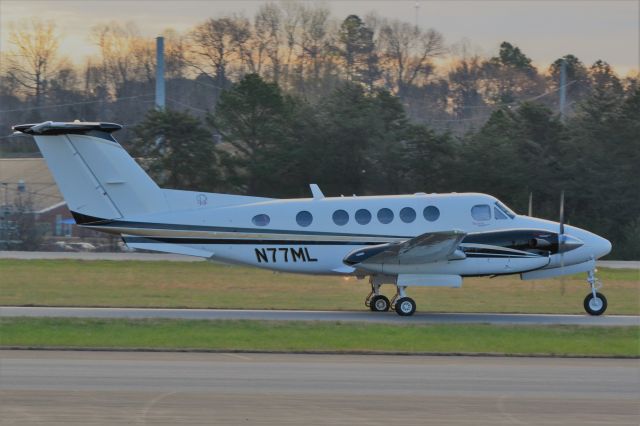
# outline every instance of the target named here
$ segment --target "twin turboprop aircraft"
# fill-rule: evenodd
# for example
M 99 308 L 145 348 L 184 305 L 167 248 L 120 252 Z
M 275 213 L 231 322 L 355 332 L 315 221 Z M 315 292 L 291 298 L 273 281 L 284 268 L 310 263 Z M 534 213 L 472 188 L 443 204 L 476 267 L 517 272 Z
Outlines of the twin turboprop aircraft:
M 394 310 L 401 316 L 410 316 L 416 311 L 416 302 L 406 294 L 409 287 L 461 287 L 463 277 L 519 274 L 524 281 L 585 272 L 591 289 L 584 301 L 584 308 L 591 316 L 605 313 L 607 303 L 595 274 L 595 260 L 611 252 L 611 242 L 585 230 L 560 223 L 516 214 L 493 196 L 475 193 L 430 194 L 424 193 L 393 196 L 325 197 L 317 185 L 311 185 L 312 197 L 303 199 L 278 199 L 163 189 L 156 184 L 111 135 L 123 127 L 114 123 L 50 122 L 16 125 L 13 130 L 33 135 L 78 225 L 100 231 L 120 235 L 129 247 L 194 256 L 295 273 L 346 275 L 369 279 L 372 290 L 365 303 L 374 312 Z M 379 292 L 383 283 L 397 286 L 396 295 L 391 301 Z

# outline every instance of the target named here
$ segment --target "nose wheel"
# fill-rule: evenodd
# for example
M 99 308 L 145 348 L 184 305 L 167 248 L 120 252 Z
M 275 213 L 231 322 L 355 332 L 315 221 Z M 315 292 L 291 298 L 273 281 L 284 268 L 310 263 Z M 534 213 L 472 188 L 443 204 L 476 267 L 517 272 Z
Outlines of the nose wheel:
M 602 315 L 606 310 L 608 305 L 606 297 L 598 291 L 602 286 L 602 284 L 595 276 L 595 271 L 593 270 L 588 272 L 588 276 L 587 280 L 591 287 L 591 291 L 585 298 L 583 304 L 585 311 L 589 314 L 595 316 Z

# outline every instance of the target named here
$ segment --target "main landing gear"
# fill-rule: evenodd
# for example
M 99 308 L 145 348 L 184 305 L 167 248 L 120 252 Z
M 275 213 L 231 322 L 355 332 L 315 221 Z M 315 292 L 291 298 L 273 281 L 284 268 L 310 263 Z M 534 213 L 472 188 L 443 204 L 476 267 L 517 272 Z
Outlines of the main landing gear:
M 388 298 L 380 293 L 381 283 L 376 283 L 372 276 L 370 279 L 371 287 L 371 291 L 365 300 L 365 306 L 369 307 L 373 312 L 387 312 L 390 308 L 391 304 Z
M 397 286 L 397 291 L 396 295 L 392 298 L 392 305 L 398 315 L 403 316 L 410 316 L 414 314 L 416 309 L 416 304 L 414 300 L 406 295 L 405 291 L 407 287 L 401 286 Z
M 595 277 L 595 270 L 593 270 L 588 272 L 587 280 L 591 288 L 591 292 L 585 297 L 583 305 L 586 312 L 591 315 L 597 316 L 603 314 L 607 308 L 607 300 L 604 294 L 597 291 L 602 287 L 602 283 Z
M 392 298 L 391 302 L 386 296 L 380 294 L 380 288 L 382 283 L 377 282 L 372 276 L 370 279 L 371 287 L 371 291 L 365 300 L 365 306 L 369 307 L 374 312 L 385 312 L 392 308 L 393 308 L 399 316 L 410 316 L 414 314 L 416 309 L 416 304 L 414 300 L 406 295 L 406 287 L 402 286 L 398 286 L 396 295 Z

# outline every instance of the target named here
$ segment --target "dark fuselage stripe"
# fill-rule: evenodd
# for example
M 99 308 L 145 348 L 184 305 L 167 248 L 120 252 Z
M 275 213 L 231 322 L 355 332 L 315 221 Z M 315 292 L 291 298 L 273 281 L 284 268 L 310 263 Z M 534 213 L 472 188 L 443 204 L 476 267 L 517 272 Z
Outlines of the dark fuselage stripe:
M 219 245 L 374 245 L 385 244 L 385 242 L 366 242 L 344 241 L 315 241 L 293 240 L 280 240 L 258 239 L 224 239 L 202 238 L 159 237 L 124 237 L 125 242 L 130 243 L 161 243 L 184 244 Z
M 290 234 L 316 236 L 334 236 L 380 238 L 407 239 L 414 238 L 416 235 L 408 236 L 402 236 L 371 234 L 342 233 L 295 230 L 283 230 L 259 228 L 241 228 L 194 225 L 171 224 L 136 222 L 114 220 L 112 221 L 85 223 L 80 226 L 90 227 L 96 230 L 112 228 L 129 228 L 137 230 L 142 229 L 167 230 L 176 231 L 201 231 L 216 232 L 235 233 L 286 234 Z
M 292 246 L 302 245 L 309 246 L 333 246 L 356 245 L 360 246 L 365 245 L 381 245 L 387 243 L 381 242 L 364 242 L 342 241 L 317 241 L 283 240 L 227 239 L 187 238 L 182 238 L 162 237 L 158 238 L 136 237 L 124 237 L 125 243 L 151 244 L 164 243 L 198 245 L 257 245 L 275 246 L 279 245 Z M 467 253 L 467 258 L 534 258 L 539 256 L 535 254 L 516 253 L 502 254 L 473 252 L 475 253 Z
M 467 253 L 466 256 L 468 258 L 537 258 L 542 256 L 534 254 L 507 254 L 509 255 L 503 254 L 477 253 Z

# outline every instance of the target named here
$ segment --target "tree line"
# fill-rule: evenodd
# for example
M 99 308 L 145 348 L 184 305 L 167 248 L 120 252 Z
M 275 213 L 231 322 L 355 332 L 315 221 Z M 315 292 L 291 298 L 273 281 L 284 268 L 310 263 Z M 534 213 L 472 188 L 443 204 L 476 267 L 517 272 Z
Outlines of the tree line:
M 438 132 L 424 124 L 411 121 L 399 97 L 381 89 L 371 92 L 361 85 L 346 81 L 324 98 L 312 102 L 302 97 L 285 93 L 276 83 L 266 81 L 256 74 L 249 74 L 221 94 L 216 110 L 202 119 L 183 111 L 150 111 L 135 129 L 130 148 L 134 155 L 148 160 L 144 165 L 162 185 L 175 188 L 229 192 L 274 197 L 309 197 L 308 183 L 317 183 L 327 195 L 339 196 L 433 192 L 482 192 L 494 195 L 522 214 L 527 214 L 529 196 L 533 196 L 533 215 L 558 221 L 560 191 L 566 191 L 566 215 L 568 223 L 591 230 L 613 240 L 615 257 L 637 259 L 640 254 L 640 213 L 638 165 L 640 161 L 640 87 L 636 85 L 623 90 L 612 73 L 599 76 L 588 96 L 576 106 L 575 114 L 565 121 L 543 104 L 528 102 L 496 110 L 482 127 L 459 136 L 446 132 Z M 213 134 L 221 137 L 221 143 L 211 144 Z
M 163 186 L 279 197 L 308 196 L 308 183 L 315 182 L 329 195 L 480 191 L 495 195 L 520 213 L 526 213 L 529 195 L 533 195 L 533 214 L 557 221 L 560 191 L 566 191 L 568 222 L 611 238 L 616 258 L 640 257 L 639 153 L 640 111 L 637 77 L 621 79 L 603 59 L 587 66 L 571 53 L 557 59 L 547 69 L 537 68 L 522 50 L 505 40 L 492 58 L 473 53 L 467 42 L 449 46 L 440 32 L 372 15 L 335 20 L 325 7 L 304 3 L 265 3 L 252 19 L 238 15 L 206 19 L 185 33 L 165 30 L 167 94 L 167 107 L 163 112 L 152 109 L 155 68 L 154 40 L 141 37 L 134 24 L 111 23 L 95 27 L 90 36 L 100 52 L 79 67 L 58 54 L 59 34 L 53 23 L 35 20 L 11 29 L 9 49 L 0 53 L 0 126 L 7 135 L 11 124 L 47 119 L 116 121 L 127 126 L 117 137 Z M 561 67 L 566 71 L 567 110 L 564 120 L 559 116 L 558 103 Z M 26 143 L 3 138 L 3 155 L 21 155 Z
M 511 42 L 503 41 L 496 56 L 487 57 L 475 52 L 469 40 L 448 45 L 440 31 L 370 14 L 363 17 L 351 15 L 343 19 L 336 19 L 324 5 L 287 1 L 263 4 L 254 16 L 232 15 L 206 19 L 185 32 L 164 31 L 166 55 L 167 101 L 170 108 L 187 110 L 201 117 L 215 109 L 222 92 L 247 74 L 257 74 L 291 94 L 313 101 L 324 97 L 346 81 L 361 85 L 368 94 L 381 88 L 400 98 L 409 118 L 438 130 L 459 134 L 481 127 L 495 109 L 534 99 L 557 111 L 561 63 L 566 65 L 568 114 L 589 91 L 595 74 L 610 66 L 602 60 L 589 65 L 570 53 L 545 68 L 536 68 L 529 57 Z M 110 120 L 133 126 L 153 104 L 155 77 L 155 44 L 153 38 L 143 37 L 134 23 L 110 22 L 93 27 L 88 37 L 97 49 L 97 54 L 72 61 L 59 52 L 61 34 L 53 21 L 35 20 L 9 23 L 8 43 L 0 55 L 0 127 L 7 130 L 13 122 L 61 119 Z M 635 79 L 626 79 L 621 85 L 631 85 Z

